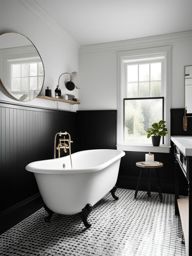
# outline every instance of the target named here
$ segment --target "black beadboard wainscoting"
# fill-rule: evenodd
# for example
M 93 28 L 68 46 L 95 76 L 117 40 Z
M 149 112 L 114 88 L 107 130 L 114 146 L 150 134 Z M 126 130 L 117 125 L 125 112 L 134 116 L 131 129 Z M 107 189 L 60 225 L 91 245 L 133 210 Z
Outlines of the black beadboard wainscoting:
M 76 113 L 65 111 L 52 110 L 1 103 L 0 104 L 0 175 L 0 193 L 1 197 L 0 212 L 0 232 L 3 232 L 17 220 L 22 219 L 24 213 L 29 214 L 36 210 L 42 202 L 40 199 L 35 179 L 33 174 L 25 170 L 25 166 L 30 162 L 45 159 L 53 158 L 53 154 L 54 136 L 57 131 L 68 131 L 71 135 L 74 142 L 72 145 L 72 152 L 76 151 L 76 134 L 75 130 L 76 120 Z M 36 203 L 31 204 L 32 200 Z
M 73 141 L 72 148 L 73 152 L 80 150 L 103 148 L 116 148 L 117 122 L 117 110 L 95 110 L 72 112 L 44 109 L 10 104 L 0 103 L 0 191 L 1 195 L 0 214 L 0 233 L 4 231 L 32 213 L 42 205 L 37 186 L 33 174 L 25 171 L 25 166 L 29 163 L 37 160 L 53 158 L 53 143 L 55 133 L 61 130 L 70 132 Z M 118 183 L 119 187 L 135 189 L 139 170 L 135 165 L 136 162 L 144 160 L 145 156 L 145 152 L 127 152 L 121 161 Z M 161 174 L 162 186 L 163 192 L 174 193 L 174 172 L 173 157 L 171 153 L 167 154 L 159 153 L 155 155 L 155 159 L 164 163 Z M 189 127 L 188 132 L 184 132 L 182 128 L 183 109 L 171 109 L 171 135 L 192 135 L 192 120 L 189 120 Z M 144 175 L 143 183 L 141 185 L 141 189 L 145 190 L 147 182 Z M 186 182 L 181 174 L 180 181 L 184 185 L 180 187 L 186 188 Z M 152 190 L 157 190 L 153 186 Z
M 77 111 L 77 136 L 78 140 L 79 150 L 93 149 L 106 148 L 112 149 L 116 149 L 117 119 L 117 111 L 115 110 L 90 110 L 86 111 Z

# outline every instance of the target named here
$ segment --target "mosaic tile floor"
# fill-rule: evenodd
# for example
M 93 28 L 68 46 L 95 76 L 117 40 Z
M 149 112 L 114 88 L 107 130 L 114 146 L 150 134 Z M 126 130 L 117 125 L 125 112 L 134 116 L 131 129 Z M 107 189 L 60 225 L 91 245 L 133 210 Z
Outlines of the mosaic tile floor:
M 86 230 L 78 215 L 70 216 L 54 215 L 50 223 L 44 223 L 44 217 L 46 214 L 43 208 L 39 210 L 0 236 L 0 255 L 7 256 L 97 256 L 185 256 L 185 247 L 181 243 L 181 228 L 177 218 L 174 216 L 174 199 L 173 195 L 164 194 L 164 200 L 161 204 L 158 198 L 158 194 L 152 192 L 152 196 L 149 200 L 145 192 L 138 192 L 138 200 L 134 200 L 134 190 L 118 189 L 116 193 L 119 197 L 119 201 L 114 201 L 109 194 L 96 205 L 90 215 L 89 220 L 92 225 L 90 229 Z

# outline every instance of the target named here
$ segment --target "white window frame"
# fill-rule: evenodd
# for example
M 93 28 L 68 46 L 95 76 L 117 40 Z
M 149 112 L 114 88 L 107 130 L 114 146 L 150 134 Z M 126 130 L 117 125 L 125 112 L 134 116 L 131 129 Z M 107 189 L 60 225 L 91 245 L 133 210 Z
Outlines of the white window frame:
M 39 57 L 27 57 L 25 58 L 8 59 L 7 61 L 7 65 L 10 79 L 12 76 L 11 77 L 12 69 L 12 65 L 14 64 L 18 64 L 20 65 L 25 64 L 29 64 L 33 63 L 37 64 L 37 75 L 35 76 L 31 76 L 29 73 L 27 77 L 29 80 L 32 77 L 34 77 L 38 79 L 42 77 L 43 77 L 43 75 L 39 75 L 39 68 L 38 64 L 41 63 Z M 39 91 L 38 85 L 37 84 L 37 89 L 33 90 L 30 88 L 30 84 L 28 80 L 28 88 L 27 92 Z M 12 85 L 12 81 L 9 81 L 11 88 L 11 90 L 13 90 Z M 21 93 L 25 93 L 25 91 L 22 91 L 20 88 L 19 92 Z M 18 78 L 23 78 L 22 76 L 18 76 Z M 17 92 L 16 90 L 15 93 Z
M 117 78 L 118 76 L 117 105 L 117 148 L 123 150 L 128 151 L 151 152 L 155 152 L 168 153 L 170 148 L 170 117 L 171 95 L 171 46 L 162 46 L 164 47 L 142 49 L 119 52 L 117 57 L 118 69 L 118 73 Z M 164 142 L 165 144 L 158 147 L 153 147 L 152 144 L 146 145 L 128 145 L 124 143 L 124 138 L 123 115 L 123 99 L 126 98 L 126 79 L 125 64 L 126 60 L 153 58 L 161 57 L 162 55 L 164 58 L 164 63 L 163 67 L 164 69 L 162 73 L 165 76 L 162 76 L 164 86 L 162 89 L 162 95 L 160 95 L 164 97 L 164 119 L 166 122 L 169 134 L 165 138 Z
M 23 59 L 23 60 L 28 58 L 32 59 L 32 58 L 36 59 L 40 57 L 39 56 L 36 50 L 35 51 L 33 46 L 22 46 L 20 47 L 16 47 L 4 49 L 0 49 L 0 53 L 1 69 L 1 75 L 2 79 L 6 84 L 6 85 L 10 87 L 10 81 L 8 81 L 7 77 L 9 77 L 10 73 L 9 61 L 14 60 L 21 59 L 19 60 Z

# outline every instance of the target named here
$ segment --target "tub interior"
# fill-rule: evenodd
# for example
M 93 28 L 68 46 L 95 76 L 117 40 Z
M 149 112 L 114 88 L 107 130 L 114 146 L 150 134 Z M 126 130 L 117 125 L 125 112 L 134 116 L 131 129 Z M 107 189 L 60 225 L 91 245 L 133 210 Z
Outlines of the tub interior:
M 106 149 L 108 150 L 92 150 L 80 151 L 72 154 L 72 167 L 71 169 L 70 156 L 68 156 L 70 155 L 55 159 L 45 160 L 34 162 L 28 165 L 32 168 L 38 171 L 43 170 L 63 170 L 63 171 L 72 169 L 73 170 L 77 170 L 94 169 L 94 170 L 100 167 L 104 167 L 103 165 L 109 164 L 115 160 L 120 158 L 119 157 L 120 153 L 121 155 L 121 151 L 116 150 L 112 150 Z

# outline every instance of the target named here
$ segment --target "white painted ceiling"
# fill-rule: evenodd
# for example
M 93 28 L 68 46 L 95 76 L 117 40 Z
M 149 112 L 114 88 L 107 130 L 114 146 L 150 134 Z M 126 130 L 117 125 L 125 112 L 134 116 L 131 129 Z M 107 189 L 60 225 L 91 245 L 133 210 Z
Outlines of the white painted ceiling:
M 36 3 L 53 19 L 65 30 L 70 34 L 82 45 L 130 39 L 176 32 L 192 30 L 192 0 L 36 0 Z

